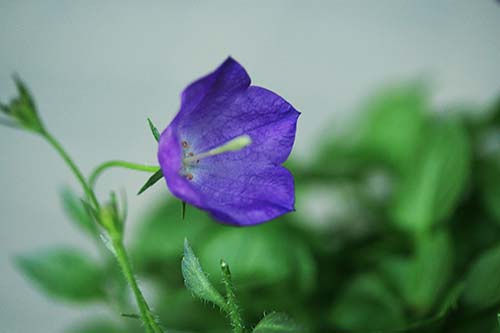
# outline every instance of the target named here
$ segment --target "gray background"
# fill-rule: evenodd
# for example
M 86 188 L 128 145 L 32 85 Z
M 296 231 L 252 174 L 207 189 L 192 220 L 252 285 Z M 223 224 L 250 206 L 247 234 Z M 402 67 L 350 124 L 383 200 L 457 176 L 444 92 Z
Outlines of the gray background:
M 47 125 L 64 144 L 86 172 L 105 159 L 121 158 L 139 162 L 155 163 L 155 145 L 144 121 L 149 115 L 163 129 L 178 109 L 178 94 L 190 81 L 213 69 L 230 54 L 245 66 L 256 84 L 270 88 L 285 97 L 302 112 L 294 152 L 295 157 L 306 158 L 322 133 L 330 132 L 339 126 L 327 127 L 324 120 L 336 120 L 340 126 L 363 97 L 389 82 L 414 78 L 424 78 L 433 84 L 434 103 L 441 105 L 458 102 L 486 104 L 500 91 L 500 5 L 494 1 L 331 1 L 327 2 L 259 1 L 246 2 L 182 1 L 177 2 L 27 1 L 0 1 L 0 99 L 4 101 L 15 93 L 10 75 L 17 71 L 31 87 Z M 59 244 L 78 246 L 93 253 L 93 247 L 68 222 L 61 210 L 57 190 L 64 184 L 77 187 L 69 171 L 56 154 L 40 139 L 26 133 L 0 128 L 0 187 L 2 192 L 0 206 L 0 332 L 59 332 L 73 320 L 84 316 L 81 309 L 49 300 L 35 290 L 12 268 L 12 255 Z M 99 185 L 102 195 L 110 189 L 124 188 L 129 193 L 131 224 L 160 196 L 168 196 L 165 187 L 160 186 L 138 198 L 133 195 L 146 175 L 125 171 L 115 171 L 105 175 Z

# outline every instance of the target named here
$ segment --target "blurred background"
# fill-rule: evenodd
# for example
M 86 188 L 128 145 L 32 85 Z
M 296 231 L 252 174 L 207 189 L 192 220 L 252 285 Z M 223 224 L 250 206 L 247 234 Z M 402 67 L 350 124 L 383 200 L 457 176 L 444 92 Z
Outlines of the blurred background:
M 216 281 L 219 257 L 227 257 L 235 276 L 247 317 L 254 324 L 263 311 L 283 310 L 317 330 L 402 329 L 448 312 L 452 303 L 471 307 L 482 316 L 500 301 L 500 265 L 499 250 L 488 252 L 499 237 L 496 183 L 499 140 L 500 111 L 495 111 L 495 101 L 500 93 L 500 4 L 496 1 L 260 1 L 248 3 L 229 1 L 152 1 L 147 3 L 108 1 L 0 1 L 0 101 L 6 101 L 16 94 L 11 75 L 17 72 L 30 87 L 45 122 L 86 172 L 104 160 L 119 159 L 155 164 L 156 147 L 146 123 L 148 116 L 163 130 L 178 110 L 180 91 L 193 80 L 213 70 L 230 54 L 246 68 L 255 84 L 277 91 L 301 112 L 294 149 L 289 166 L 297 179 L 297 213 L 255 229 L 233 229 L 213 224 L 205 215 L 190 207 L 187 221 L 179 222 L 180 206 L 161 183 L 139 197 L 134 195 L 148 175 L 118 169 L 105 174 L 98 185 L 100 195 L 122 189 L 128 193 L 130 213 L 126 235 L 142 282 L 165 322 L 180 330 L 225 327 L 223 316 L 186 294 L 179 276 L 183 237 L 189 235 L 193 248 Z M 32 135 L 2 127 L 0 131 L 0 176 L 2 221 L 0 225 L 0 332 L 63 332 L 85 318 L 113 316 L 116 312 L 97 300 L 86 305 L 49 297 L 35 289 L 14 265 L 13 256 L 62 245 L 81 249 L 97 260 L 95 245 L 70 221 L 60 204 L 63 188 L 79 189 L 66 166 L 44 141 Z M 471 327 L 471 332 L 490 330 L 491 316 Z M 483 266 L 499 268 L 485 274 L 497 280 L 491 285 L 482 280 Z M 294 244 L 293 249 L 272 247 L 277 244 Z M 476 263 L 485 252 L 486 265 Z M 463 288 L 464 280 L 475 283 Z M 487 298 L 497 292 L 498 299 Z M 490 289 L 475 290 L 482 285 Z

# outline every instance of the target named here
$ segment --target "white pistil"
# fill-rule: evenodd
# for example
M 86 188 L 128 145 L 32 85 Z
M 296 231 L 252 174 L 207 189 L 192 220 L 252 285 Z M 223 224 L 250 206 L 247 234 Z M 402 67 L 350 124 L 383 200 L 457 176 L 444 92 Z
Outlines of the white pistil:
M 252 143 L 251 137 L 245 134 L 237 137 L 216 148 L 210 150 L 210 151 L 191 156 L 183 158 L 183 162 L 184 164 L 196 162 L 204 158 L 220 154 L 226 152 L 234 151 L 238 151 L 246 147 Z

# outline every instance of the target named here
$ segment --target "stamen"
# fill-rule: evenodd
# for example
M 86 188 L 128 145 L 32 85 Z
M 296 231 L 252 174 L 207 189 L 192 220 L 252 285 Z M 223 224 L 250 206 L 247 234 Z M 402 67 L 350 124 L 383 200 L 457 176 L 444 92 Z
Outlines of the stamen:
M 234 151 L 238 151 L 246 147 L 252 143 L 252 138 L 248 135 L 241 135 L 229 141 L 222 145 L 207 152 L 201 153 L 197 155 L 191 155 L 191 153 L 187 154 L 190 156 L 183 159 L 183 163 L 187 164 L 188 163 L 197 162 L 202 159 L 208 157 L 220 154 L 226 152 Z
M 187 179 L 191 181 L 193 178 L 193 174 L 189 173 L 188 173 L 185 175 Z
M 181 144 L 184 149 L 188 148 L 189 146 L 188 142 L 186 141 L 182 141 Z

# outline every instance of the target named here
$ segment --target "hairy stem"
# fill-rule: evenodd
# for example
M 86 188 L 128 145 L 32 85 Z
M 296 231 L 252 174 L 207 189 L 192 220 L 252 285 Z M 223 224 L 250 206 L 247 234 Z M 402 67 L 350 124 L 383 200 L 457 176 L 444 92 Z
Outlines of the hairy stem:
M 157 166 L 144 165 L 131 162 L 124 161 L 118 160 L 111 160 L 113 161 L 104 162 L 94 169 L 89 178 L 89 183 L 92 189 L 94 188 L 98 177 L 100 176 L 102 172 L 110 168 L 122 168 L 140 171 L 148 172 L 152 173 L 157 172 L 160 168 Z
M 228 265 L 225 261 L 221 260 L 222 280 L 226 290 L 226 306 L 225 311 L 229 318 L 231 325 L 233 333 L 244 333 L 244 326 L 239 307 L 237 303 L 231 276 L 230 270 Z

